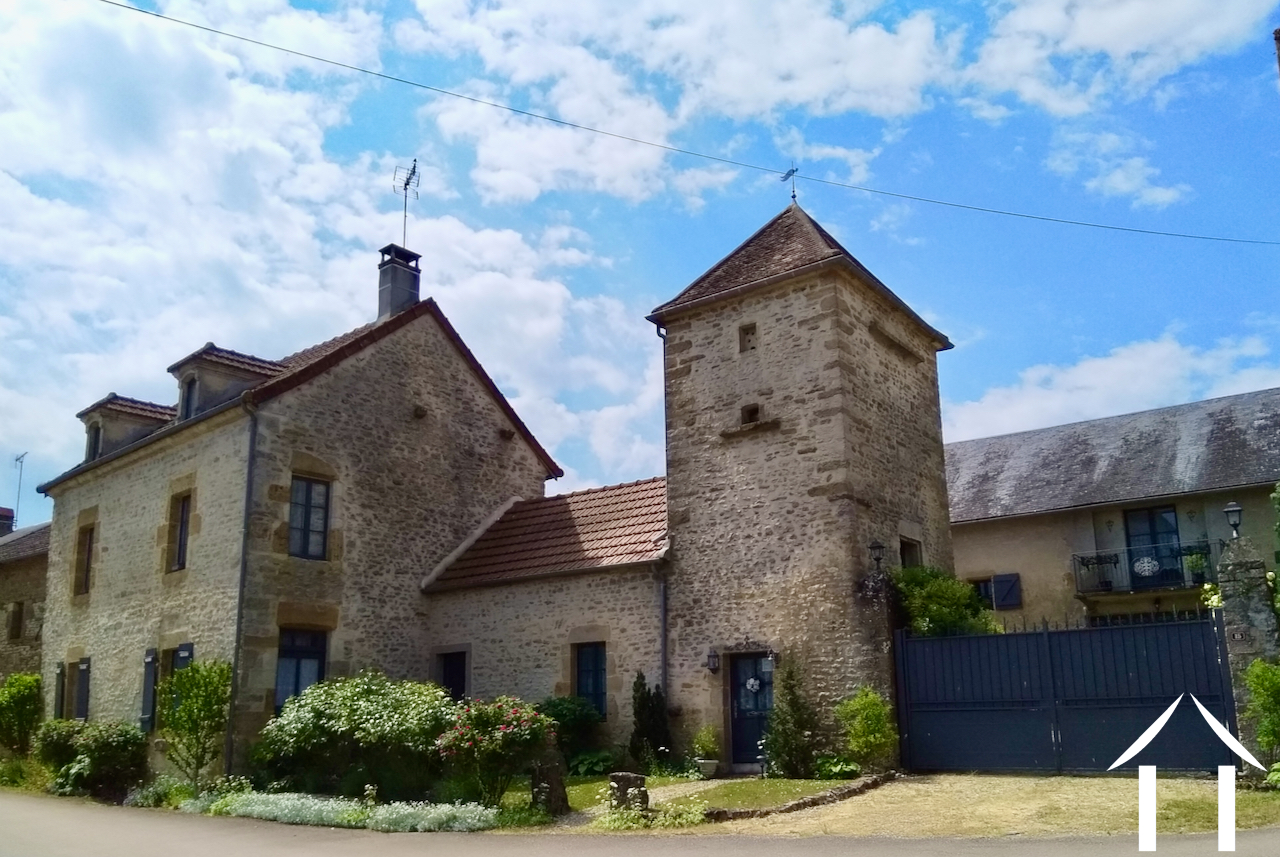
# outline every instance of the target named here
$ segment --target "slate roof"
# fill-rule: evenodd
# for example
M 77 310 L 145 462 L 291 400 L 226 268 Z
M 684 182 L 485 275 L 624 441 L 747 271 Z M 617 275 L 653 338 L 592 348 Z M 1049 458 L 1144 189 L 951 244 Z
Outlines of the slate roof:
M 549 477 L 559 478 L 565 474 L 511 407 L 508 401 L 432 298 L 427 298 L 384 321 L 367 324 L 276 361 L 266 360 L 209 344 L 175 364 L 170 370 L 199 355 L 225 361 L 234 360 L 263 367 L 273 366 L 272 373 L 243 393 L 247 401 L 259 404 L 316 377 L 377 341 L 424 315 L 431 315 L 472 371 L 477 379 L 543 463 Z M 41 493 L 65 480 L 145 444 L 172 430 L 179 430 L 217 412 L 215 408 L 183 422 L 164 427 L 131 445 L 80 465 L 37 487 Z M 113 393 L 76 415 L 82 416 L 104 405 L 116 409 L 133 408 L 129 412 L 168 422 L 177 418 L 176 408 L 118 396 Z
M 428 592 L 509 583 L 540 577 L 621 566 L 658 560 L 663 550 L 667 528 L 665 478 L 659 477 L 647 480 L 604 487 L 550 497 L 517 502 L 424 589 Z
M 164 422 L 175 419 L 177 415 L 176 406 L 170 406 L 122 396 L 112 392 L 106 396 L 79 412 L 75 415 L 79 418 L 99 409 L 111 410 L 137 417 Z
M 947 444 L 945 448 L 951 520 L 955 523 L 1255 485 L 1280 481 L 1280 387 L 1137 413 L 1000 436 Z
M 657 307 L 648 319 L 657 323 L 672 313 L 732 295 L 791 273 L 823 263 L 840 264 L 852 270 L 858 278 L 880 293 L 905 313 L 937 340 L 942 351 L 952 347 L 948 339 L 919 316 L 795 202 L 785 209 L 671 300 Z
M 0 536 L 0 563 L 10 562 L 48 553 L 49 542 L 50 522 L 21 528 L 5 536 Z

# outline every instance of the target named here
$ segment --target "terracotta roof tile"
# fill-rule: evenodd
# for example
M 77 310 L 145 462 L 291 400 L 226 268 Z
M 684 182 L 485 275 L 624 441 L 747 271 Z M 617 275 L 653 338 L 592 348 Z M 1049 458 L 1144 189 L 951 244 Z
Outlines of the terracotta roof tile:
M 211 342 L 170 366 L 167 371 L 172 372 L 179 367 L 198 359 L 268 376 L 279 374 L 286 369 L 280 362 L 269 360 L 218 346 Z
M 175 419 L 177 415 L 177 410 L 175 406 L 168 406 L 127 397 L 120 396 L 113 392 L 78 413 L 76 417 L 81 417 L 99 409 L 111 410 L 128 415 L 165 422 Z
M 665 478 L 659 477 L 648 480 L 609 486 L 545 498 L 517 502 L 426 588 L 426 592 L 520 581 L 543 576 L 612 567 L 658 560 L 667 528 Z
M 48 553 L 50 526 L 49 522 L 37 525 L 22 528 L 0 538 L 0 563 L 10 562 Z

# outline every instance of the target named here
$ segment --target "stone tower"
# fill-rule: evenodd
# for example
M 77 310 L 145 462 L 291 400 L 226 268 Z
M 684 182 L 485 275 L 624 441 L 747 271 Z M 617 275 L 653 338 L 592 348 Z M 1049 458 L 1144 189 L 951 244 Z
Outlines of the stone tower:
M 867 595 L 862 582 L 873 568 L 868 547 L 875 540 L 887 546 L 884 567 L 925 563 L 950 569 L 952 564 L 935 353 L 953 347 L 794 203 L 649 318 L 664 331 L 668 514 L 671 543 L 668 600 L 669 693 L 683 733 L 709 722 L 723 731 L 726 763 L 753 763 L 758 732 L 771 702 L 772 653 L 802 662 L 810 696 L 825 710 L 861 682 L 892 689 L 885 603 Z

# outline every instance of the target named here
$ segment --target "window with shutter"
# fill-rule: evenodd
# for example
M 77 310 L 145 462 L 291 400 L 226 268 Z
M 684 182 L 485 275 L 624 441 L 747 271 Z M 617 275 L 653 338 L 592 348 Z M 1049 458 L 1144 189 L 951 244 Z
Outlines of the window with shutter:
M 156 698 L 156 690 L 158 675 L 157 649 L 146 649 L 144 656 L 144 666 L 142 708 L 140 726 L 143 732 L 149 733 L 155 728 Z
M 91 667 L 90 658 L 81 658 L 77 666 L 77 675 L 75 699 L 75 719 L 87 721 L 89 716 Z
M 1020 575 L 1016 573 L 995 575 L 991 578 L 994 609 L 999 610 L 1008 610 L 1021 608 L 1022 604 L 1020 581 Z

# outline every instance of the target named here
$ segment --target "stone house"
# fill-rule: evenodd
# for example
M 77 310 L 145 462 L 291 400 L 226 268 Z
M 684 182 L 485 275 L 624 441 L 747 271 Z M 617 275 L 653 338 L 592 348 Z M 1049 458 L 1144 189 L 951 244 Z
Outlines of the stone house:
M 14 510 L 0 507 L 0 617 L 3 621 L 3 631 L 0 635 L 0 682 L 9 674 L 17 672 L 39 672 L 49 531 L 49 523 L 41 524 L 14 530 Z
M 875 540 L 889 545 L 889 560 L 952 565 L 935 353 L 951 346 L 799 207 L 793 204 L 650 317 L 664 341 L 667 477 L 510 505 L 496 514 L 423 579 L 425 619 L 443 672 L 452 669 L 469 692 L 482 696 L 513 690 L 533 698 L 568 691 L 596 700 L 612 737 L 622 741 L 630 725 L 630 683 L 637 669 L 666 688 L 678 731 L 687 734 L 707 722 L 721 729 L 725 763 L 752 765 L 772 699 L 772 675 L 777 656 L 798 658 L 817 702 L 825 707 L 863 683 L 890 688 L 889 629 L 868 546 Z
M 234 760 L 243 763 L 245 746 L 286 698 L 318 680 L 373 665 L 396 677 L 425 678 L 434 642 L 417 585 L 425 568 L 434 567 L 511 496 L 541 497 L 544 480 L 563 474 L 521 421 L 432 299 L 419 300 L 418 255 L 389 244 L 379 266 L 378 321 L 277 361 L 207 345 L 168 367 L 177 384 L 177 405 L 154 404 L 111 394 L 78 414 L 87 428 L 85 461 L 39 488 L 55 500 L 49 547 L 43 662 L 47 711 L 66 717 L 124 719 L 153 728 L 156 682 L 194 657 L 233 662 Z
M 1232 501 L 1243 507 L 1241 533 L 1260 546 L 1274 545 L 1275 512 L 1269 497 L 1280 477 L 1280 387 L 1126 415 L 946 445 L 946 456 L 956 574 L 976 584 L 1002 617 L 1018 623 L 1043 620 L 1100 623 L 1155 620 L 1201 609 L 1202 584 L 1212 581 L 1223 548 L 1231 533 L 1222 509 Z M 1276 568 L 1271 547 L 1264 551 L 1269 569 Z

